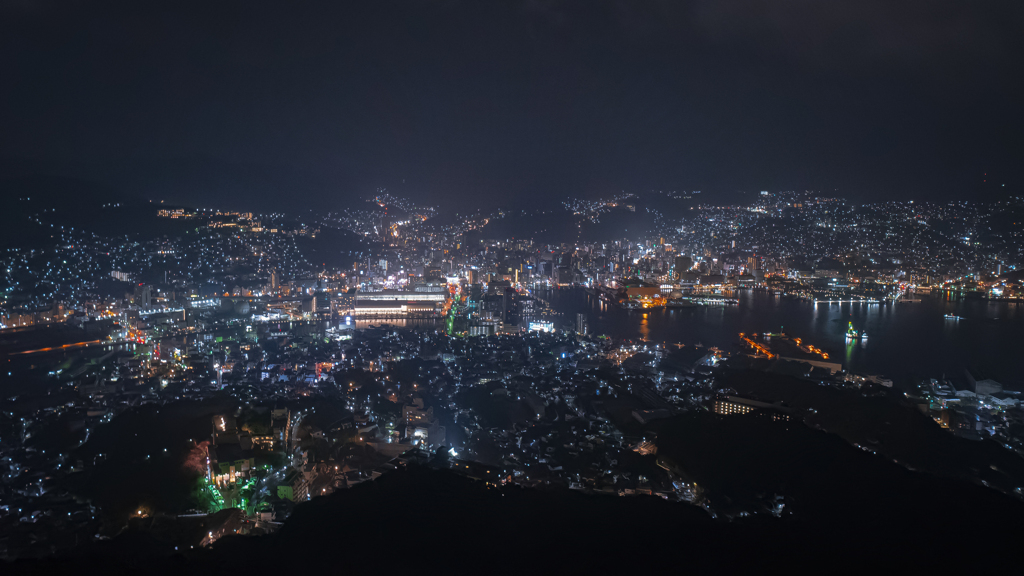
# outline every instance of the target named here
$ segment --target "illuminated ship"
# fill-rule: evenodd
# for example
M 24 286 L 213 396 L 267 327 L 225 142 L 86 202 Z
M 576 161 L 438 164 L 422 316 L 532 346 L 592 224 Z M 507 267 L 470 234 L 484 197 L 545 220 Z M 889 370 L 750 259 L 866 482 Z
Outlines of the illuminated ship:
M 854 329 L 850 321 L 846 335 L 847 341 L 858 340 L 867 340 L 867 335 L 866 331 L 858 331 Z

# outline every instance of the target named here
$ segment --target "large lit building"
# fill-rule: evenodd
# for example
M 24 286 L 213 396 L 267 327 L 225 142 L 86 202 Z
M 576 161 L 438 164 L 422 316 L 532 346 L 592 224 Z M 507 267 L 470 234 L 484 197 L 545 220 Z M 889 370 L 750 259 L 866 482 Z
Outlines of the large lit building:
M 733 396 L 720 396 L 714 400 L 713 410 L 716 414 L 725 415 L 741 415 L 756 412 L 761 414 L 770 416 L 772 420 L 781 421 L 786 421 L 790 420 L 789 409 L 779 404 L 771 404 L 750 399 Z
M 383 290 L 375 292 L 356 292 L 353 312 L 356 317 L 375 318 L 416 317 L 429 317 L 439 314 L 448 298 L 448 293 L 444 291 L 413 291 Z

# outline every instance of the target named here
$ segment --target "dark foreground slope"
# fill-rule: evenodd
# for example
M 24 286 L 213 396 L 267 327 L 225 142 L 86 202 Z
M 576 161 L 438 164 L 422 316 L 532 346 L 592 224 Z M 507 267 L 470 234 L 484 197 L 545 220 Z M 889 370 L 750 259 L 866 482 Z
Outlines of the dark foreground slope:
M 388 474 L 373 482 L 301 505 L 278 534 L 269 537 L 225 537 L 210 549 L 182 555 L 144 534 L 128 533 L 71 557 L 14 565 L 10 571 L 59 574 L 87 571 L 192 574 L 316 572 L 381 573 L 403 570 L 450 574 L 619 573 L 706 570 L 737 572 L 784 570 L 791 573 L 849 572 L 855 570 L 951 571 L 985 567 L 986 571 L 1015 562 L 1015 544 L 1024 533 L 1024 506 L 1014 499 L 971 483 L 908 471 L 886 459 L 852 448 L 839 438 L 795 423 L 783 424 L 759 418 L 718 419 L 706 413 L 672 421 L 659 432 L 659 454 L 703 484 L 713 504 L 730 494 L 736 506 L 779 492 L 786 495 L 792 514 L 760 514 L 731 521 L 714 519 L 701 508 L 648 497 L 591 496 L 575 492 L 491 488 L 445 470 L 414 468 Z
M 940 427 L 901 395 L 890 390 L 886 395 L 865 395 L 855 390 L 838 390 L 832 387 L 812 385 L 805 381 L 785 375 L 746 371 L 728 371 L 723 374 L 722 386 L 734 390 L 738 395 L 771 403 L 782 402 L 809 426 L 829 432 L 851 444 L 864 446 L 872 451 L 917 470 L 986 485 L 1009 494 L 1024 486 L 1024 459 L 992 439 L 977 441 L 961 438 Z

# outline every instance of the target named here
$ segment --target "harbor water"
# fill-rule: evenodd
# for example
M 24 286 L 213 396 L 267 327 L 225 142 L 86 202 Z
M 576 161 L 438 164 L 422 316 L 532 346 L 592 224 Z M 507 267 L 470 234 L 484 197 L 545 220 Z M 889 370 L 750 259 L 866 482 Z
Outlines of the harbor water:
M 676 309 L 626 310 L 576 287 L 549 290 L 542 294 L 569 324 L 578 312 L 587 314 L 590 332 L 618 339 L 643 339 L 653 343 L 677 343 L 718 347 L 726 351 L 738 351 L 738 333 L 784 332 L 821 348 L 848 370 L 860 374 L 886 375 L 905 383 L 923 378 L 944 377 L 960 381 L 968 368 L 976 378 L 991 378 L 1011 389 L 1024 389 L 1024 303 L 991 301 L 979 299 L 955 300 L 937 296 L 923 296 L 920 301 L 889 304 L 825 304 L 784 297 L 757 290 L 743 290 L 736 292 L 737 304 Z M 850 322 L 856 330 L 866 332 L 867 339 L 849 342 L 846 334 Z

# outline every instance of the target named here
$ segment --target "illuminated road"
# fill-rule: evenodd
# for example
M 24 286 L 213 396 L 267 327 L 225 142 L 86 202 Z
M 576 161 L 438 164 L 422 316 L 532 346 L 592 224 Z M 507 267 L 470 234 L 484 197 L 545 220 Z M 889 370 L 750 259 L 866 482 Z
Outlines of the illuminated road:
M 85 348 L 90 346 L 112 344 L 110 345 L 120 344 L 128 342 L 127 340 L 94 340 L 75 343 L 60 345 L 62 346 L 49 347 L 32 350 L 8 353 L 11 355 L 22 355 L 55 351 L 60 351 L 72 349 Z

